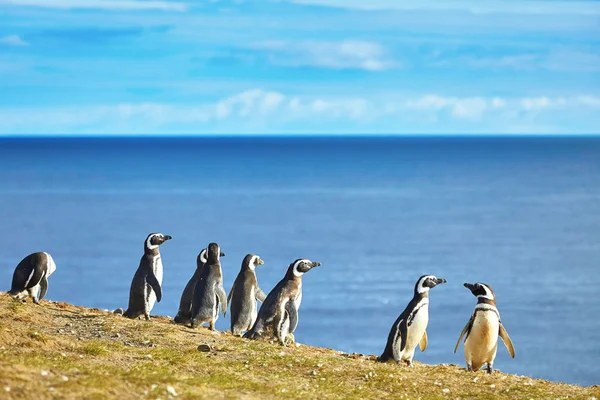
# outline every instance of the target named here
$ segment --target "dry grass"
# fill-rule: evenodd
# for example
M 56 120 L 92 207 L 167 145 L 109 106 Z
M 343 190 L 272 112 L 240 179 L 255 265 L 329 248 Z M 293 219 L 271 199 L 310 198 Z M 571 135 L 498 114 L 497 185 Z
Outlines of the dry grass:
M 106 398 L 135 399 L 179 398 L 186 399 L 222 398 L 249 399 L 321 398 L 342 399 L 509 399 L 583 399 L 600 398 L 600 387 L 587 388 L 498 373 L 490 376 L 484 372 L 468 373 L 462 368 L 454 365 L 425 365 L 417 362 L 414 369 L 401 368 L 392 363 L 385 364 L 375 363 L 372 356 L 347 355 L 333 350 L 305 346 L 285 348 L 268 342 L 248 341 L 223 332 L 215 336 L 204 328 L 194 330 L 176 325 L 165 317 L 155 317 L 151 321 L 131 320 L 99 310 L 46 301 L 39 306 L 17 302 L 4 293 L 0 293 L 0 399 L 102 399 Z M 205 353 L 196 350 L 200 343 L 211 345 L 213 351 Z M 169 393 L 168 387 L 175 389 L 176 397 Z

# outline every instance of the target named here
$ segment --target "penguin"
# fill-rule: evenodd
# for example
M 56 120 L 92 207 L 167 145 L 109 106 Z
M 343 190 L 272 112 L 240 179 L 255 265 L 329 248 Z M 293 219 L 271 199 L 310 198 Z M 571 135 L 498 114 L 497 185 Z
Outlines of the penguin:
M 464 286 L 471 291 L 473 295 L 477 297 L 477 303 L 473 312 L 469 320 L 460 335 L 456 344 L 454 352 L 456 352 L 463 336 L 466 334 L 464 345 L 464 354 L 468 371 L 477 371 L 485 364 L 487 364 L 487 371 L 490 375 L 494 372 L 493 363 L 497 352 L 498 336 L 501 338 L 508 350 L 511 357 L 515 358 L 515 352 L 513 344 L 501 321 L 499 312 L 496 306 L 496 298 L 492 289 L 489 285 L 479 282 L 474 284 L 464 283 Z
M 172 239 L 172 236 L 164 235 L 161 233 L 150 233 L 144 242 L 144 254 L 141 258 L 138 268 L 133 278 L 131 283 L 128 309 L 122 314 L 128 318 L 135 319 L 143 315 L 146 320 L 150 320 L 150 313 L 156 301 L 160 302 L 162 298 L 162 292 L 163 266 L 159 250 L 159 246 L 165 242 Z
M 19 262 L 14 271 L 11 288 L 9 294 L 16 300 L 24 300 L 28 294 L 36 305 L 39 301 L 43 299 L 47 293 L 49 276 L 56 271 L 56 265 L 51 255 L 46 252 L 35 252 L 27 256 Z
M 191 323 L 191 327 L 194 328 L 203 324 L 209 322 L 209 329 L 215 332 L 215 323 L 219 315 L 219 306 L 222 313 L 225 315 L 227 308 L 227 296 L 223 287 L 223 281 L 220 261 L 220 257 L 225 256 L 217 243 L 210 243 L 207 248 L 207 260 L 194 289 L 192 304 Z
M 202 272 L 203 268 L 207 261 L 207 250 L 205 247 L 198 255 L 196 261 L 197 267 L 193 275 L 189 280 L 184 289 L 181 297 L 179 309 L 174 319 L 174 323 L 186 325 L 191 322 L 191 310 L 194 291 L 195 286 Z
M 251 328 L 255 321 L 257 316 L 257 300 L 262 303 L 265 299 L 266 295 L 260 288 L 258 284 L 255 272 L 255 268 L 259 265 L 263 265 L 264 261 L 257 255 L 251 254 L 247 254 L 243 260 L 240 272 L 236 278 L 228 297 L 227 301 L 230 306 L 231 316 L 230 314 L 231 332 L 237 336 L 242 336 L 243 332 Z
M 255 322 L 251 329 L 244 334 L 243 337 L 249 339 L 269 338 L 273 337 L 279 341 L 283 346 L 286 346 L 288 337 L 294 342 L 293 333 L 298 325 L 298 312 L 302 298 L 302 276 L 307 272 L 316 267 L 321 266 L 320 262 L 316 262 L 306 259 L 297 259 L 289 265 L 285 276 L 268 295 L 264 301 L 259 311 Z
M 446 280 L 432 275 L 422 275 L 415 284 L 413 298 L 391 327 L 386 346 L 382 354 L 378 357 L 377 361 L 384 362 L 393 359 L 399 364 L 406 362 L 409 368 L 414 366 L 412 362 L 415 350 L 418 344 L 422 353 L 426 349 L 428 341 L 426 330 L 429 318 L 428 310 L 429 300 L 429 290 L 434 287 L 440 284 L 446 283 Z

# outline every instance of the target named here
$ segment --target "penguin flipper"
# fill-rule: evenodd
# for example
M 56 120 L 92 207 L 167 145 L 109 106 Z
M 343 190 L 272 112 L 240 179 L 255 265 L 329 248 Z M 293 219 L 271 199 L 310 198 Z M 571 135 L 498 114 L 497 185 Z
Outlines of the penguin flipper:
M 513 344 L 507 332 L 503 326 L 501 322 L 499 325 L 499 335 L 507 348 L 512 358 L 516 357 L 515 356 L 515 352 Z
M 463 329 L 459 337 L 454 350 L 454 352 L 455 354 L 457 350 L 463 336 L 466 333 L 465 341 L 467 339 L 471 329 L 473 323 L 474 317 L 475 316 L 471 316 L 471 317 Z
M 427 347 L 428 343 L 428 339 L 426 331 L 424 331 L 424 333 L 421 339 L 420 344 L 420 348 L 421 352 L 424 352 Z
M 40 292 L 38 297 L 38 301 L 43 299 L 45 296 L 47 292 L 48 287 L 48 283 L 47 276 L 46 277 L 45 273 L 40 282 Z
M 286 310 L 290 321 L 289 328 L 289 333 L 294 332 L 297 326 L 298 320 L 298 311 L 295 306 L 295 304 L 292 300 L 288 300 L 285 306 L 285 310 Z
M 224 289 L 220 284 L 216 289 L 216 294 L 218 298 L 220 305 L 221 311 L 225 316 L 228 306 L 228 301 L 227 296 Z
M 257 284 L 256 289 L 255 298 L 262 303 L 263 303 L 267 296 L 266 295 L 262 289 Z
M 149 284 L 156 294 L 157 302 L 160 302 L 162 298 L 162 289 L 154 273 L 150 272 L 146 277 L 146 282 Z

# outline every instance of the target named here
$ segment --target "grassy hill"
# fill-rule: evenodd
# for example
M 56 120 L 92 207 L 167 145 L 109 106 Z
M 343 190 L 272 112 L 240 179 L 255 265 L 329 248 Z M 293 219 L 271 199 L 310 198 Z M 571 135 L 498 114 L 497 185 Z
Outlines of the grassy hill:
M 456 365 L 426 365 L 416 362 L 413 369 L 399 367 L 393 363 L 375 363 L 373 357 L 302 345 L 287 347 L 265 341 L 250 341 L 233 336 L 226 331 L 215 335 L 205 328 L 194 330 L 173 324 L 167 317 L 154 317 L 151 321 L 131 320 L 101 310 L 79 307 L 60 302 L 42 301 L 41 306 L 14 301 L 5 293 L 0 293 L 0 399 L 101 399 L 108 398 L 131 399 L 270 399 L 301 398 L 360 399 L 459 399 L 557 399 L 600 399 L 600 387 L 585 388 L 501 373 L 490 376 L 483 371 L 471 373 Z M 200 344 L 204 351 L 197 350 Z

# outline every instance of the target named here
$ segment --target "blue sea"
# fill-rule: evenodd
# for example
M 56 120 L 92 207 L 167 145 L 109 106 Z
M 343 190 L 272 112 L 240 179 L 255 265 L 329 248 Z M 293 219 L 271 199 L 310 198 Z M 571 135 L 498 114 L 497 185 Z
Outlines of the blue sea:
M 14 267 L 28 253 L 45 250 L 53 255 L 58 269 L 51 278 L 46 299 L 111 310 L 127 306 L 130 283 L 143 253 L 143 241 L 149 232 L 161 232 L 174 238 L 160 247 L 164 265 L 163 300 L 154 307 L 153 314 L 175 316 L 181 292 L 195 268 L 196 255 L 211 241 L 218 241 L 226 255 L 222 260 L 225 290 L 229 291 L 246 253 L 259 254 L 266 264 L 257 268 L 258 281 L 266 293 L 282 278 L 289 263 L 300 257 L 322 262 L 322 266 L 304 275 L 303 298 L 296 335 L 297 342 L 351 352 L 380 355 L 392 324 L 411 299 L 416 280 L 425 273 L 445 278 L 449 281 L 430 292 L 429 348 L 423 353 L 416 351 L 415 361 L 464 365 L 462 346 L 455 355 L 453 348 L 477 301 L 462 283 L 484 281 L 494 289 L 500 314 L 517 350 L 514 360 L 500 343 L 495 367 L 504 372 L 584 385 L 600 384 L 600 138 L 419 137 L 305 137 L 90 138 L 0 139 L 0 290 L 9 290 Z M 229 320 L 220 316 L 216 329 L 229 330 Z

